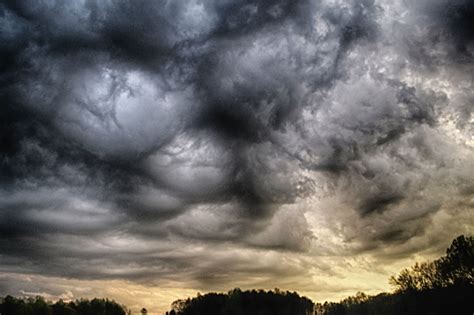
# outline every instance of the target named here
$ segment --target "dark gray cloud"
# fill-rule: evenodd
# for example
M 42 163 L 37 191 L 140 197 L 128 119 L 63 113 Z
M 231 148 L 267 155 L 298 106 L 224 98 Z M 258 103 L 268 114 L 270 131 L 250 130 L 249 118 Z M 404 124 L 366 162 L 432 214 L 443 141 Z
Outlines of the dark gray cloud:
M 24 1 L 2 1 L 0 5 L 0 236 L 0 272 L 26 273 L 83 279 L 122 279 L 160 284 L 184 282 L 195 288 L 221 288 L 232 279 L 247 285 L 268 285 L 277 273 L 289 277 L 281 284 L 309 289 L 308 279 L 323 274 L 340 275 L 351 265 L 349 255 L 368 255 L 388 262 L 433 247 L 442 248 L 442 237 L 472 231 L 473 140 L 472 93 L 474 62 L 473 58 L 472 5 L 469 1 L 328 1 L 139 1 Z M 439 234 L 440 224 L 452 225 Z M 2 278 L 2 288 L 8 287 L 8 278 Z M 456 230 L 456 220 L 467 222 Z

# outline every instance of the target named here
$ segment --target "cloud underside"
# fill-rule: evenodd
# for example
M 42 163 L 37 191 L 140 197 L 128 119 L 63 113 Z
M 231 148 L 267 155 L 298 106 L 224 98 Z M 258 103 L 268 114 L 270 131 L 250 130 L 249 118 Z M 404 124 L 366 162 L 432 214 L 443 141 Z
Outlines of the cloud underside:
M 474 180 L 473 102 L 474 46 L 472 30 L 474 3 L 467 1 L 417 1 L 416 5 L 398 1 L 162 1 L 73 1 L 13 1 L 0 3 L 0 146 L 0 271 L 12 274 L 34 274 L 92 280 L 125 280 L 137 283 L 223 290 L 232 282 L 247 286 L 280 286 L 313 292 L 315 284 L 333 290 L 317 277 L 343 277 L 351 266 L 367 264 L 353 257 L 369 257 L 374 264 L 388 264 L 416 253 L 442 250 L 454 235 L 473 232 Z M 10 282 L 5 280 L 0 288 L 6 292 Z

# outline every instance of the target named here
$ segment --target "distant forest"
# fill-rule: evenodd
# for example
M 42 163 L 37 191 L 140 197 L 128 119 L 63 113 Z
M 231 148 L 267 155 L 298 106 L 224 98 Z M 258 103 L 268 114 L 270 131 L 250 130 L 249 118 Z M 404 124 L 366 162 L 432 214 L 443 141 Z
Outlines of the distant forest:
M 83 299 L 67 302 L 60 300 L 54 303 L 45 301 L 45 299 L 40 296 L 33 298 L 17 298 L 9 296 L 0 299 L 0 314 L 3 315 L 127 315 L 132 313 L 125 307 L 112 300 L 106 299 L 98 299 L 96 298 L 91 300 Z
M 405 314 L 409 315 L 414 314 L 444 315 L 448 314 L 459 315 L 474 315 L 474 237 L 459 236 L 454 240 L 444 256 L 434 261 L 425 263 L 417 263 L 410 268 L 402 270 L 396 277 L 392 277 L 388 280 L 396 288 L 394 293 L 382 293 L 375 296 L 368 296 L 363 293 L 359 293 L 354 296 L 345 299 L 338 303 L 315 304 L 315 315 L 369 315 L 382 314 L 386 315 Z
M 209 293 L 192 298 L 178 300 L 172 303 L 171 308 L 165 315 L 379 315 L 420 314 L 439 315 L 443 314 L 470 315 L 474 314 L 474 238 L 461 235 L 454 240 L 444 256 L 431 262 L 417 263 L 410 268 L 402 270 L 398 275 L 389 279 L 395 289 L 394 293 L 382 293 L 372 297 L 360 292 L 337 303 L 329 302 L 315 304 L 308 298 L 299 296 L 297 293 L 277 290 L 271 291 L 257 290 L 243 291 L 237 288 L 227 293 Z M 30 298 L 18 298 L 7 296 L 0 299 L 0 315 L 126 315 L 131 313 L 126 307 L 108 299 L 79 300 L 67 302 L 60 300 L 54 303 L 45 301 L 42 297 Z M 142 314 L 146 314 L 146 310 L 142 309 Z
M 337 303 L 329 302 L 315 304 L 310 300 L 295 293 L 276 291 L 243 291 L 236 289 L 225 294 L 211 293 L 184 300 L 176 300 L 167 315 L 314 315 L 395 315 L 427 314 L 432 315 L 443 314 L 470 315 L 474 314 L 474 238 L 461 235 L 454 240 L 444 256 L 434 261 L 425 263 L 417 263 L 412 267 L 401 271 L 398 276 L 389 278 L 390 283 L 396 288 L 394 293 L 382 293 L 375 296 L 369 296 L 360 292 Z

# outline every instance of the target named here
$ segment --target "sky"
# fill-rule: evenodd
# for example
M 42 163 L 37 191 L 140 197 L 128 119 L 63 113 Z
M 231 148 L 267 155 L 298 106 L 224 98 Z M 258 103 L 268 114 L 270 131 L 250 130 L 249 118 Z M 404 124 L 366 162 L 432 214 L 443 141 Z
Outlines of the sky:
M 336 300 L 360 291 L 373 294 L 390 289 L 387 278 L 415 262 L 440 257 L 455 236 L 474 232 L 474 2 L 467 0 L 305 0 L 71 1 L 1 0 L 0 13 L 0 295 L 44 295 L 47 299 L 93 297 L 110 297 L 136 310 L 146 306 L 152 315 L 166 311 L 173 300 L 205 292 L 257 288 L 298 291 L 316 301 Z

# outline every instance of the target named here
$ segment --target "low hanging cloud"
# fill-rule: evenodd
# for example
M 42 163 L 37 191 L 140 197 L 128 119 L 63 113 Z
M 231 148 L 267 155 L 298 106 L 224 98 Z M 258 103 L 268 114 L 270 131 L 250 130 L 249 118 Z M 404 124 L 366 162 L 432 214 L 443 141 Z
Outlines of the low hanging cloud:
M 472 30 L 473 3 L 466 1 L 331 1 L 139 1 L 14 1 L 0 3 L 0 144 L 0 271 L 9 273 L 1 288 L 8 287 L 11 273 L 94 280 L 115 279 L 163 286 L 178 285 L 202 289 L 222 289 L 232 281 L 245 286 L 275 286 L 271 279 L 278 275 L 280 285 L 311 292 L 309 279 L 350 272 L 345 262 L 354 254 L 389 263 L 430 248 L 438 252 L 458 233 L 472 233 L 474 180 L 473 101 L 474 46 Z

